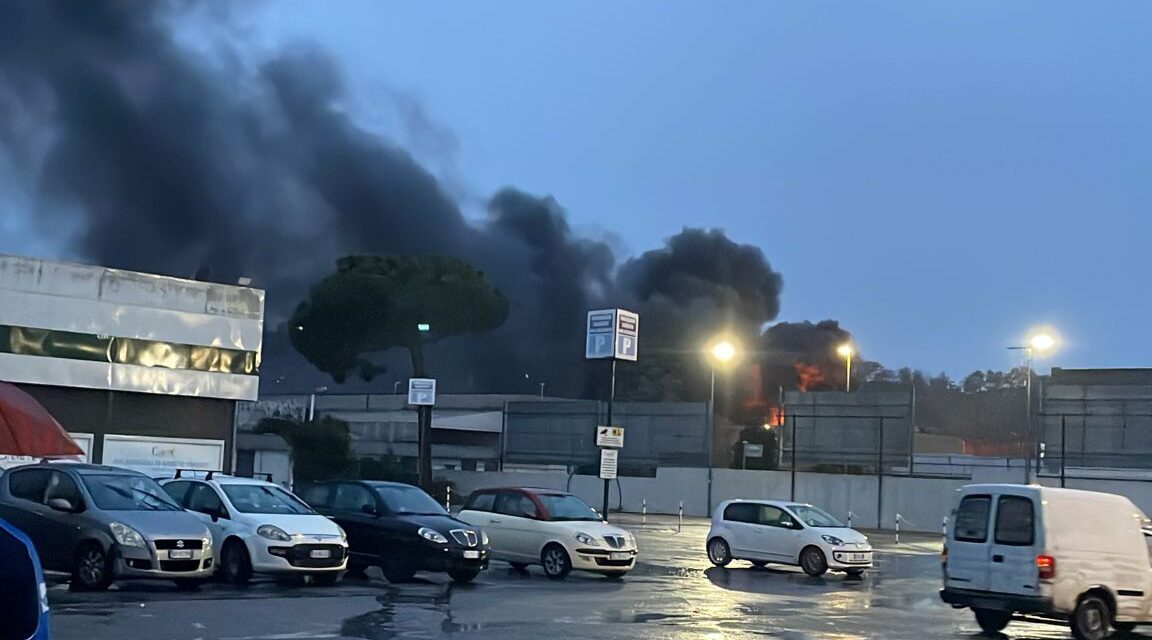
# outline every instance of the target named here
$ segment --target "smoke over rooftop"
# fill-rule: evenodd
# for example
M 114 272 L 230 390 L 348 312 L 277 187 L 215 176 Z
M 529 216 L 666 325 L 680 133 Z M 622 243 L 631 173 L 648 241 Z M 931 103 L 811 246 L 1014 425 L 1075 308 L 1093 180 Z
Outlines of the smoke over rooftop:
M 663 247 L 619 264 L 608 244 L 576 235 L 558 202 L 507 188 L 490 199 L 486 218 L 471 223 L 435 176 L 403 149 L 359 124 L 348 112 L 349 97 L 340 71 L 322 50 L 298 46 L 254 62 L 227 41 L 208 48 L 187 46 L 176 33 L 202 5 L 188 2 L 130 1 L 0 0 L 0 154 L 7 157 L 12 177 L 33 195 L 35 223 L 48 233 L 68 232 L 60 253 L 113 267 L 231 282 L 243 274 L 268 291 L 269 331 L 265 359 L 265 393 L 324 385 L 325 379 L 289 350 L 280 323 L 313 283 L 333 271 L 336 258 L 351 253 L 443 254 L 468 260 L 487 271 L 512 304 L 508 323 L 492 336 L 445 341 L 430 353 L 431 367 L 450 390 L 528 392 L 544 381 L 552 393 L 580 394 L 587 391 L 582 358 L 584 312 L 597 306 L 636 305 L 643 317 L 644 344 L 694 343 L 720 324 L 754 335 L 778 314 L 781 280 L 758 248 L 733 242 L 718 231 L 686 229 Z M 386 357 L 380 367 L 386 381 L 408 375 Z

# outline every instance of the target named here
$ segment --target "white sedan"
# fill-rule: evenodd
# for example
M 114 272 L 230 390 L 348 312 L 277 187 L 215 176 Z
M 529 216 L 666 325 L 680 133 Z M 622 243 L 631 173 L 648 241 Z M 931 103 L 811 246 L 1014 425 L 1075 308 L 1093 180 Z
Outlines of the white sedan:
M 735 559 L 751 561 L 756 567 L 774 563 L 799 566 L 810 576 L 821 576 L 829 570 L 842 571 L 852 576 L 858 576 L 873 565 L 873 548 L 865 535 L 847 526 L 826 512 L 812 505 L 773 501 L 733 500 L 722 503 L 715 511 L 707 540 L 707 552 L 710 561 L 717 567 L 725 567 Z
M 636 566 L 637 547 L 635 539 L 630 532 L 605 522 L 597 512 L 576 496 L 559 491 L 539 489 L 504 488 L 479 490 L 471 494 L 459 516 L 464 521 L 485 531 L 490 539 L 492 558 L 510 563 L 514 569 L 524 571 L 528 565 L 541 565 L 547 577 L 558 580 L 564 578 L 573 570 L 591 572 L 615 578 L 622 577 Z

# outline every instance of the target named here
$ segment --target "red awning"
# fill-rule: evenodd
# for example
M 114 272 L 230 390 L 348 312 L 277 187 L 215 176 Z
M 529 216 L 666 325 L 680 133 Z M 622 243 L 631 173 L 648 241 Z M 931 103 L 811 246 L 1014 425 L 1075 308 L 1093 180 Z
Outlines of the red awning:
M 0 382 L 0 454 L 39 457 L 78 456 L 84 453 L 81 448 L 49 412 L 31 396 L 12 384 Z

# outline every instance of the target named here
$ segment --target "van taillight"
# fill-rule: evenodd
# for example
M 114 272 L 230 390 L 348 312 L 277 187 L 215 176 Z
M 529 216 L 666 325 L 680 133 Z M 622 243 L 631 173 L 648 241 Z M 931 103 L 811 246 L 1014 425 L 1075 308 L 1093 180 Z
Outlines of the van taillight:
M 1038 570 L 1038 577 L 1042 580 L 1050 580 L 1055 578 L 1056 574 L 1056 561 L 1054 557 L 1047 555 L 1039 555 L 1036 559 L 1036 563 Z
M 941 553 L 941 560 L 942 564 L 947 564 L 948 554 L 948 550 L 946 546 L 944 546 Z

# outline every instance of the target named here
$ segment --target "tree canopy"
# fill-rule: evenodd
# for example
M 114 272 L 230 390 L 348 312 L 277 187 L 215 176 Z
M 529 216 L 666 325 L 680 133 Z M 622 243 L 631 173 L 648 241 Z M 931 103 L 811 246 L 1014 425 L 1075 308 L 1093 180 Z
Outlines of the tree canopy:
M 290 321 L 292 345 L 319 369 L 341 382 L 352 372 L 369 381 L 382 371 L 367 359 L 367 355 L 398 347 L 407 349 L 412 358 L 414 376 L 424 376 L 423 344 L 427 341 L 498 328 L 506 320 L 509 309 L 508 302 L 483 273 L 464 261 L 441 256 L 348 256 L 338 261 L 337 271 L 314 286 L 308 299 L 298 306 Z

